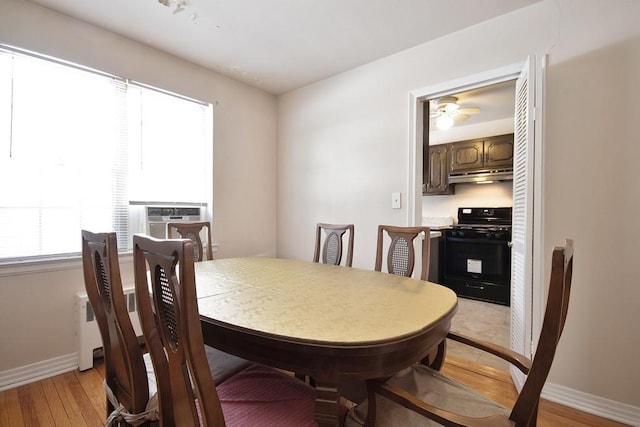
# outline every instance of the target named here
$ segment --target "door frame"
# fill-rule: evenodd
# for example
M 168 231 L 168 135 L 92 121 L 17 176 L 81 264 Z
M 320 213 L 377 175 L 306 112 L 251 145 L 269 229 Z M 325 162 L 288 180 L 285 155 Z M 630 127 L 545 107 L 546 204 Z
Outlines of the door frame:
M 502 82 L 517 79 L 527 61 L 520 62 L 417 89 L 409 92 L 409 123 L 407 201 L 407 225 L 422 225 L 422 189 L 423 171 L 422 123 L 423 105 L 422 101 L 466 91 Z M 530 55 L 529 60 L 535 63 L 535 107 L 533 112 L 534 118 L 534 154 L 533 189 L 533 217 L 531 226 L 533 230 L 532 273 L 533 282 L 531 312 L 526 315 L 531 317 L 531 322 L 526 322 L 532 327 L 525 333 L 532 339 L 527 357 L 531 357 L 532 350 L 537 343 L 537 336 L 541 327 L 542 316 L 544 312 L 545 288 L 541 279 L 544 270 L 543 195 L 543 102 L 546 62 L 545 55 L 538 61 L 534 55 Z

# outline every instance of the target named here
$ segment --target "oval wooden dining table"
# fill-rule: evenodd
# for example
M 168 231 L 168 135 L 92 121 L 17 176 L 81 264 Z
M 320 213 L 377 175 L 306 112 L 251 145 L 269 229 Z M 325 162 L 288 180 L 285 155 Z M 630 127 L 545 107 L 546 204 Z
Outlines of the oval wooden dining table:
M 375 271 L 287 259 L 255 257 L 222 259 L 195 263 L 198 304 L 205 343 L 249 360 L 312 377 L 317 390 L 316 419 L 319 426 L 340 425 L 337 385 L 341 381 L 387 377 L 420 360 L 437 348 L 449 330 L 451 320 L 457 309 L 457 297 L 450 289 L 433 283 Z

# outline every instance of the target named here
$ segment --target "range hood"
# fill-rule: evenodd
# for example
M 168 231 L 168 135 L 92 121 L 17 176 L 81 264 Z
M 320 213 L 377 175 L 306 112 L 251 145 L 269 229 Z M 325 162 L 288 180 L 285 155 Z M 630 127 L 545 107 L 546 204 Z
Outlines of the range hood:
M 502 169 L 498 170 L 486 170 L 463 172 L 451 173 L 449 176 L 449 184 L 468 183 L 476 183 L 480 184 L 501 181 L 513 180 L 513 169 Z

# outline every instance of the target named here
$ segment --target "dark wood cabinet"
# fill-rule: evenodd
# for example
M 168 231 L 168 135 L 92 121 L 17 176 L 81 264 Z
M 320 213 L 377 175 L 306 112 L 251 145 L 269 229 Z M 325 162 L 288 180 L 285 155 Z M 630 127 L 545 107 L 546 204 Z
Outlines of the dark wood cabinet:
M 426 157 L 424 180 L 425 187 L 423 193 L 426 194 L 453 194 L 453 186 L 450 186 L 448 181 L 449 169 L 449 155 L 451 144 L 428 146 L 428 154 Z
M 423 185 L 422 191 L 423 195 L 449 195 L 454 193 L 454 186 L 449 185 L 450 159 L 450 150 L 451 144 L 429 145 L 429 103 L 425 102 L 423 109 Z
M 512 134 L 508 134 L 485 139 L 484 144 L 484 168 L 500 168 L 504 167 L 509 168 L 513 167 L 514 135 Z
M 513 134 L 507 134 L 498 136 L 477 139 L 457 142 L 451 144 L 451 172 L 462 172 L 485 169 L 506 168 L 511 168 L 513 163 Z
M 458 171 L 472 170 L 482 168 L 484 161 L 484 144 L 483 140 L 472 140 L 453 143 L 451 149 L 451 171 L 457 172 Z

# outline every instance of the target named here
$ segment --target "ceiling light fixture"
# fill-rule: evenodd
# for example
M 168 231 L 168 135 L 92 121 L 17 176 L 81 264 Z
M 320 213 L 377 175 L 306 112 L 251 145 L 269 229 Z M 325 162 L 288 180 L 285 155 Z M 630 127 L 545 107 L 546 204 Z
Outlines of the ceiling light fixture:
M 447 114 L 442 114 L 436 119 L 435 123 L 436 127 L 440 130 L 445 130 L 449 129 L 453 126 L 454 122 L 454 118 Z
M 458 98 L 454 96 L 444 96 L 430 101 L 430 116 L 435 119 L 435 126 L 440 130 L 445 130 L 449 129 L 457 122 L 467 120 L 472 114 L 476 114 L 480 112 L 480 108 L 476 107 L 461 108 L 461 107 L 458 103 Z

